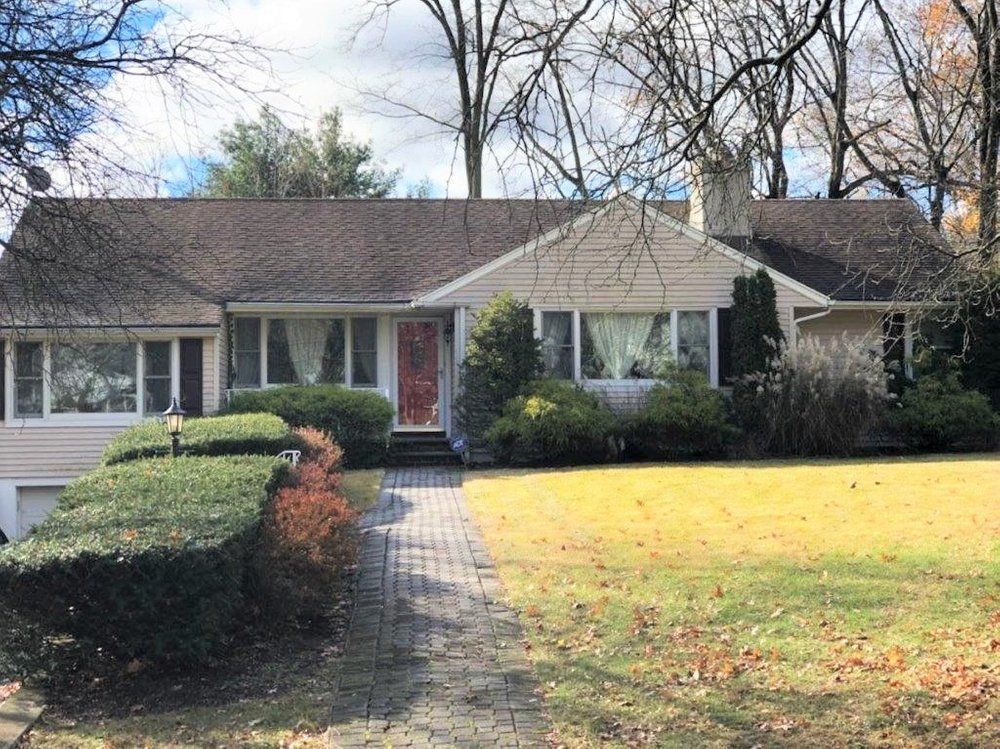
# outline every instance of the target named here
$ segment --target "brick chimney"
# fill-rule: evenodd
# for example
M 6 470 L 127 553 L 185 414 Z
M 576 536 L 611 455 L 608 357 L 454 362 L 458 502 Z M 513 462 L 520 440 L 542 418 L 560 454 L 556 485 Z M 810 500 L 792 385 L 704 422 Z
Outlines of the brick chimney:
M 749 162 L 734 158 L 727 150 L 704 156 L 692 166 L 692 189 L 690 198 L 689 223 L 701 231 L 713 237 L 738 243 L 744 242 L 751 236 L 750 215 L 751 191 L 751 172 Z

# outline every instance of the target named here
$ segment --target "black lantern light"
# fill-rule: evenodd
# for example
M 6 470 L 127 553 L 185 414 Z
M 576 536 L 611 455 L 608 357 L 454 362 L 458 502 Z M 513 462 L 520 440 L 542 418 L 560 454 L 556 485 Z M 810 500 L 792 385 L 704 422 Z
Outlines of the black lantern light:
M 173 398 L 170 406 L 163 413 L 167 430 L 171 438 L 172 454 L 176 458 L 180 453 L 180 437 L 182 432 L 184 417 L 186 413 L 180 406 L 176 398 Z

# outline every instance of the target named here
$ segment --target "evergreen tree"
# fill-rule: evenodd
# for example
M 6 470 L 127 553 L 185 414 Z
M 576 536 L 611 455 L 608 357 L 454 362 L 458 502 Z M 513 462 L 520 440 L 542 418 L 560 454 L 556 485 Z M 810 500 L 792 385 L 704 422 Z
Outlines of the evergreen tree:
M 336 109 L 321 115 L 316 132 L 288 127 L 271 109 L 264 108 L 256 122 L 237 121 L 232 128 L 222 131 L 219 142 L 223 155 L 222 161 L 210 164 L 204 186 L 198 193 L 211 197 L 290 198 L 385 197 L 393 190 L 399 176 L 398 171 L 386 171 L 374 163 L 374 154 L 370 144 L 353 142 L 344 135 L 340 111 Z
M 731 311 L 732 371 L 736 378 L 746 374 L 765 371 L 784 338 L 776 308 L 776 293 L 773 282 L 766 270 L 761 268 L 749 276 L 738 276 L 734 279 L 733 300 Z
M 474 438 L 479 437 L 501 413 L 504 404 L 521 390 L 523 386 L 540 375 L 543 369 L 540 342 L 535 338 L 532 312 L 525 303 L 516 300 L 509 291 L 496 294 L 477 314 L 476 321 L 469 334 L 464 361 L 461 368 L 461 390 L 456 400 L 456 406 L 460 422 L 468 435 Z

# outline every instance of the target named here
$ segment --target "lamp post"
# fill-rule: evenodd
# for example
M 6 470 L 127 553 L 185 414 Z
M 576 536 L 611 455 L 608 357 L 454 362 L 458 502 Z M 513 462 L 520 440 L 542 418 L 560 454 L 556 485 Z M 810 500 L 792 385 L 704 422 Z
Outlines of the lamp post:
M 171 438 L 171 452 L 173 457 L 178 457 L 180 454 L 180 438 L 182 431 L 184 417 L 186 413 L 179 405 L 177 399 L 173 398 L 170 406 L 163 413 L 165 420 L 167 430 Z

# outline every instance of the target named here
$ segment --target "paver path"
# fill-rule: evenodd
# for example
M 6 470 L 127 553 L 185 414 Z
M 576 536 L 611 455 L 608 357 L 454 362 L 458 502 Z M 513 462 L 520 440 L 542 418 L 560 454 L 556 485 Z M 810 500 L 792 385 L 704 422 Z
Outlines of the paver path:
M 458 471 L 435 468 L 387 470 L 377 506 L 365 516 L 356 605 L 339 671 L 331 731 L 332 746 L 539 746 L 547 731 L 535 680 L 521 642 L 523 633 L 515 614 L 501 603 L 498 577 L 467 510 Z

